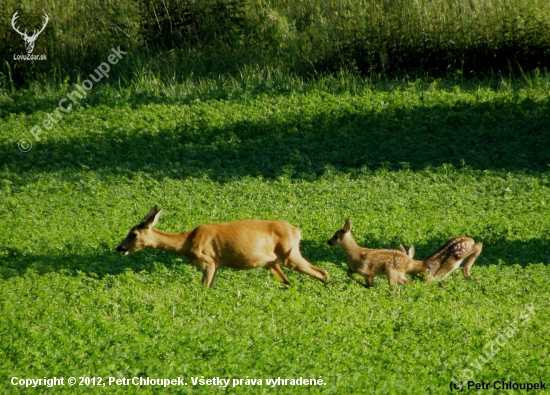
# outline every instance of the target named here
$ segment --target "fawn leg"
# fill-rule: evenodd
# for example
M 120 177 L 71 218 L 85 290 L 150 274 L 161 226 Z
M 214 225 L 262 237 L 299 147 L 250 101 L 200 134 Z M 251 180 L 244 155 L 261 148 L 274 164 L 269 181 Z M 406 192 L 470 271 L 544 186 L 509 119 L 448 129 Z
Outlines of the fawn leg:
M 468 260 L 466 264 L 463 268 L 463 274 L 466 279 L 470 279 L 471 275 L 470 274 L 471 268 L 473 265 L 475 261 L 480 254 L 482 250 L 482 243 L 475 243 L 473 247 L 474 252 L 473 253 Z

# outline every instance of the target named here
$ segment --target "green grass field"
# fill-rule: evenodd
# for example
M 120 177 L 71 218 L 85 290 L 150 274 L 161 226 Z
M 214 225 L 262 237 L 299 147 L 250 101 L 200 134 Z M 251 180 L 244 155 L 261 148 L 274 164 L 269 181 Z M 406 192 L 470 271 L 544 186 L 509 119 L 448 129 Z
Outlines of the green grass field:
M 27 131 L 52 112 L 66 91 L 24 91 L 0 98 L 0 389 L 28 393 L 32 391 L 9 383 L 11 378 L 108 377 L 184 378 L 189 385 L 165 388 L 166 393 L 328 393 L 447 394 L 451 379 L 483 381 L 550 382 L 549 278 L 550 235 L 550 108 L 548 75 L 521 82 L 499 81 L 460 83 L 447 80 L 401 83 L 324 79 L 312 84 L 290 79 L 271 84 L 219 80 L 155 90 L 98 87 L 51 130 L 44 130 L 37 142 Z M 266 271 L 219 271 L 214 290 L 201 287 L 201 275 L 181 257 L 150 250 L 123 257 L 114 248 L 155 203 L 166 210 L 157 228 L 176 233 L 202 224 L 251 218 L 285 220 L 303 229 L 302 255 L 331 274 L 328 286 L 302 274 L 284 270 L 293 285 L 284 287 Z M 418 258 L 424 258 L 453 236 L 466 235 L 485 245 L 468 282 L 457 269 L 443 285 L 418 281 L 391 291 L 382 276 L 369 291 L 347 279 L 345 255 L 325 243 L 348 217 L 354 222 L 353 236 L 363 246 L 384 248 L 415 244 Z M 192 378 L 263 379 L 262 386 L 192 386 Z M 104 386 L 94 388 L 91 393 L 165 393 L 157 387 Z M 269 386 L 265 380 L 280 378 L 322 379 L 325 386 Z M 55 393 L 90 393 L 90 387 L 54 387 Z M 16 143 L 24 137 L 34 143 L 30 152 L 21 152 Z M 51 393 L 51 388 L 41 387 L 31 393 Z

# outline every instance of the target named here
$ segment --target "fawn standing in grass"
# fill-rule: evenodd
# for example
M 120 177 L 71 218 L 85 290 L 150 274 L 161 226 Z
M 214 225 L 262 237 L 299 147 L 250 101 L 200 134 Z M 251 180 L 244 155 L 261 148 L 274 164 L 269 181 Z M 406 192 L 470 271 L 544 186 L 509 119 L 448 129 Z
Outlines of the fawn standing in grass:
M 476 243 L 472 238 L 461 236 L 455 237 L 449 240 L 440 248 L 423 261 L 413 260 L 417 263 L 414 266 L 421 267 L 423 272 L 427 274 L 427 280 L 434 279 L 440 281 L 444 280 L 451 272 L 457 269 L 465 258 L 470 257 L 463 268 L 463 274 L 466 279 L 470 279 L 471 275 L 471 269 L 475 261 L 482 251 L 482 243 Z M 414 254 L 414 246 L 410 246 L 408 257 L 412 258 Z M 401 251 L 405 252 L 404 246 L 400 245 Z
M 324 270 L 314 266 L 302 257 L 299 248 L 301 233 L 299 229 L 284 221 L 248 220 L 214 224 L 204 224 L 192 230 L 176 234 L 165 233 L 154 228 L 158 221 L 162 210 L 158 210 L 155 205 L 137 226 L 132 227 L 128 235 L 116 249 L 127 255 L 145 247 L 172 252 L 186 256 L 192 264 L 199 268 L 203 273 L 202 284 L 212 287 L 218 268 L 224 266 L 236 269 L 251 269 L 260 267 L 270 271 L 286 284 L 290 284 L 283 272 L 280 265 L 308 275 L 322 281 L 328 280 L 328 273 Z
M 415 261 L 402 251 L 387 249 L 372 249 L 360 247 L 355 241 L 351 235 L 352 223 L 347 219 L 343 229 L 337 231 L 334 235 L 327 243 L 331 246 L 340 246 L 347 257 L 349 268 L 346 274 L 352 279 L 367 287 L 372 287 L 374 284 L 374 279 L 375 275 L 386 275 L 390 286 L 396 284 L 412 283 L 405 275 L 405 273 L 414 273 L 423 271 L 422 264 L 420 261 Z M 354 273 L 358 273 L 365 278 L 367 284 L 363 284 L 354 278 Z

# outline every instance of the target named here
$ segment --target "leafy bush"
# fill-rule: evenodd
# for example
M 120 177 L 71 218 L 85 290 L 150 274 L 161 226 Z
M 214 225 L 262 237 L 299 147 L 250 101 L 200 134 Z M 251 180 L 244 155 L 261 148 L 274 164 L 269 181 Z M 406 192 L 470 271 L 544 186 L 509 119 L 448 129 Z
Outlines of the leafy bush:
M 0 16 L 9 21 L 15 10 L 22 9 L 21 18 L 30 29 L 40 23 L 41 12 L 48 12 L 51 22 L 37 43 L 37 49 L 48 55 L 48 62 L 25 62 L 13 60 L 13 56 L 22 46 L 22 41 L 8 23 L 0 26 L 0 53 L 6 61 L 0 64 L 0 87 L 27 86 L 32 80 L 62 85 L 68 77 L 71 82 L 89 74 L 101 62 L 111 46 L 120 45 L 132 54 L 125 62 L 125 66 L 115 69 L 116 79 L 126 83 L 134 83 L 145 75 L 166 81 L 180 81 L 192 75 L 201 77 L 227 74 L 238 76 L 248 72 L 267 69 L 307 76 L 345 71 L 361 74 L 404 75 L 419 72 L 434 75 L 457 73 L 470 77 L 487 73 L 515 73 L 547 68 L 550 64 L 550 2 L 530 0 L 336 0 L 291 1 L 287 0 L 210 0 L 206 1 L 170 0 L 104 2 L 97 0 L 82 2 L 64 2 L 54 0 L 39 7 L 28 1 L 7 0 L 7 4 Z
M 243 36 L 246 23 L 245 12 L 245 2 L 241 0 L 212 0 L 199 2 L 191 0 L 173 0 L 169 1 L 161 0 L 145 1 L 141 0 L 138 7 L 140 29 L 145 45 L 152 50 L 167 50 L 184 47 L 195 47 L 199 48 L 226 45 L 232 45 L 239 42 Z

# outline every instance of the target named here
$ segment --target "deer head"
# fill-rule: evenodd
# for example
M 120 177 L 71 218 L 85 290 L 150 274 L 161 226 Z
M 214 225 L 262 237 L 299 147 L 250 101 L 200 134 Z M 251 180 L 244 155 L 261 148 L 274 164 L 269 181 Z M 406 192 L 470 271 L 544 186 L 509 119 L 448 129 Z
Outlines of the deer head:
M 121 252 L 125 255 L 135 252 L 145 247 L 149 247 L 153 244 L 151 230 L 158 222 L 163 209 L 158 210 L 156 204 L 139 224 L 132 228 L 125 239 L 121 242 L 117 248 L 117 251 Z
M 27 35 L 27 30 L 24 32 L 19 31 L 15 23 L 18 16 L 18 11 L 16 11 L 12 18 L 12 26 L 15 31 L 22 36 L 25 43 L 25 48 L 28 54 L 32 53 L 34 49 L 36 39 L 45 28 L 49 20 L 48 15 L 44 12 L 44 23 L 42 28 L 38 31 L 35 30 L 31 36 Z
M 342 245 L 343 241 L 347 234 L 351 231 L 352 225 L 350 220 L 348 219 L 347 218 L 343 229 L 338 230 L 328 242 L 329 246 L 338 246 Z

